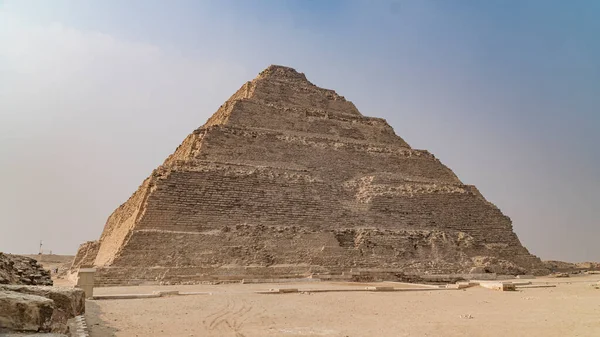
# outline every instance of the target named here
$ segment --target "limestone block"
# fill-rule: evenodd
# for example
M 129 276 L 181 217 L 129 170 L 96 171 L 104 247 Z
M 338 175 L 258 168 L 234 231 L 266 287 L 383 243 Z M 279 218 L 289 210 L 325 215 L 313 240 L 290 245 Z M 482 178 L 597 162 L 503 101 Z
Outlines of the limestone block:
M 79 268 L 77 276 L 77 282 L 76 287 L 83 289 L 85 293 L 86 298 L 93 298 L 93 290 L 94 286 L 95 274 L 96 270 L 92 268 Z
M 364 288 L 367 290 L 372 291 L 394 291 L 395 289 L 394 287 L 388 286 L 369 286 Z
M 516 290 L 516 288 L 515 284 L 511 283 L 499 282 L 481 282 L 479 285 L 482 287 L 489 289 L 503 291 L 512 291 Z
M 271 287 L 270 292 L 279 293 L 297 293 L 298 291 L 298 289 L 296 288 L 272 288 Z
M 468 282 L 459 282 L 455 284 L 449 284 L 444 287 L 447 289 L 464 289 L 472 287 L 474 285 Z
M 81 289 L 62 287 L 38 286 L 12 285 L 0 285 L 0 291 L 11 291 L 20 293 L 41 296 L 53 300 L 55 308 L 65 314 L 68 319 L 85 313 L 85 297 L 84 293 Z
M 10 329 L 18 331 L 39 331 L 46 332 L 50 331 L 52 324 L 52 317 L 54 310 L 54 306 L 53 301 L 47 298 L 39 296 L 27 294 L 8 291 L 0 291 L 0 329 Z

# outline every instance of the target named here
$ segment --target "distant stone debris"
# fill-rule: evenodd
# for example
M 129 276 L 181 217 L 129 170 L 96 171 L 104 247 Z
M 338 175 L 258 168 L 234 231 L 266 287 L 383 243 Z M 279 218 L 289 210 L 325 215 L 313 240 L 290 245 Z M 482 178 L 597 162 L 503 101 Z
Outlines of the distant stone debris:
M 574 263 L 559 261 L 550 260 L 543 262 L 546 268 L 554 272 L 568 272 L 589 271 L 600 271 L 600 262 L 584 262 Z
M 308 81 L 305 75 L 291 68 L 272 65 L 245 84 L 224 103 L 204 125 L 188 135 L 180 146 L 147 178 L 133 195 L 109 216 L 99 241 L 85 242 L 79 250 L 72 267 L 95 266 L 97 285 L 137 284 L 159 282 L 168 284 L 268 278 L 272 279 L 306 277 L 313 275 L 341 275 L 355 270 L 388 269 L 410 274 L 496 273 L 501 274 L 548 274 L 544 264 L 524 248 L 513 231 L 510 219 L 484 198 L 474 186 L 463 184 L 453 172 L 427 151 L 413 149 L 381 118 L 363 116 L 354 104 L 332 90 L 320 88 Z
M 0 284 L 40 285 L 53 285 L 53 281 L 51 279 L 50 273 L 46 270 L 35 260 L 31 258 L 23 256 L 10 254 L 5 254 L 0 252 Z

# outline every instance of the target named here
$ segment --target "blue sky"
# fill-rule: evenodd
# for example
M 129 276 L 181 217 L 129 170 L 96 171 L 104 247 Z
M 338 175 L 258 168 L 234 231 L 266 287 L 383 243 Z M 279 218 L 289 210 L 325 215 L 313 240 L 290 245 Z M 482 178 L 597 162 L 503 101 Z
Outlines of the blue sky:
M 97 238 L 108 215 L 135 190 L 144 178 L 194 129 L 200 125 L 240 86 L 270 64 L 285 64 L 305 73 L 314 84 L 333 89 L 354 102 L 364 115 L 386 117 L 397 133 L 415 148 L 429 149 L 468 184 L 474 184 L 513 221 L 515 230 L 528 249 L 545 259 L 600 260 L 600 207 L 600 131 L 600 2 L 592 0 L 562 1 L 453 1 L 431 0 L 397 1 L 49 1 L 0 1 L 0 184 L 0 229 L 0 250 L 19 253 L 35 251 L 39 239 L 56 252 L 73 253 L 80 242 Z

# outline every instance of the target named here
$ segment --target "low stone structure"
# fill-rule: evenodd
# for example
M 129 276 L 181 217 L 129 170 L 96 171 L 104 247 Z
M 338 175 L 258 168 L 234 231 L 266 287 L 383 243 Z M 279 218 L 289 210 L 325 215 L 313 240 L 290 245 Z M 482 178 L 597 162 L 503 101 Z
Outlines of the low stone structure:
M 31 258 L 23 256 L 10 254 L 5 254 L 0 252 L 0 284 L 13 284 L 36 285 L 52 285 L 53 283 L 49 272 L 42 267 L 37 261 Z
M 340 275 L 356 268 L 366 270 L 383 268 L 396 269 L 408 274 L 450 274 L 475 272 L 506 274 L 544 274 L 548 271 L 539 259 L 525 249 L 513 231 L 510 219 L 481 195 L 475 186 L 463 184 L 452 171 L 426 150 L 413 149 L 381 118 L 363 116 L 355 105 L 334 91 L 318 87 L 307 80 L 304 74 L 284 66 L 270 66 L 232 95 L 203 126 L 191 133 L 170 157 L 144 181 L 136 192 L 110 215 L 98 242 L 88 242 L 80 247 L 74 267 L 92 263 L 97 268 L 96 285 L 133 285 L 151 282 L 180 283 L 237 281 L 262 278 L 299 278 L 311 275 Z
M 83 290 L 86 298 L 92 298 L 93 296 L 94 281 L 95 273 L 95 269 L 89 268 L 79 268 L 77 275 L 76 287 Z

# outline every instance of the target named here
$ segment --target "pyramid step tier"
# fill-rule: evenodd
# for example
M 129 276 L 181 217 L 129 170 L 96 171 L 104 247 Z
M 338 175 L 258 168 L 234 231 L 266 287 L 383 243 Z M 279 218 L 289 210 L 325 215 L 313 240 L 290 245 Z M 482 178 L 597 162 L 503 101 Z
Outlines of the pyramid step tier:
M 384 119 L 340 112 L 300 107 L 286 107 L 249 99 L 242 99 L 229 102 L 220 107 L 215 116 L 204 126 L 223 125 L 235 127 L 256 128 L 287 132 L 301 132 L 318 135 L 354 139 L 374 143 L 396 144 L 397 146 L 410 147 L 407 143 L 395 134 L 392 128 Z

